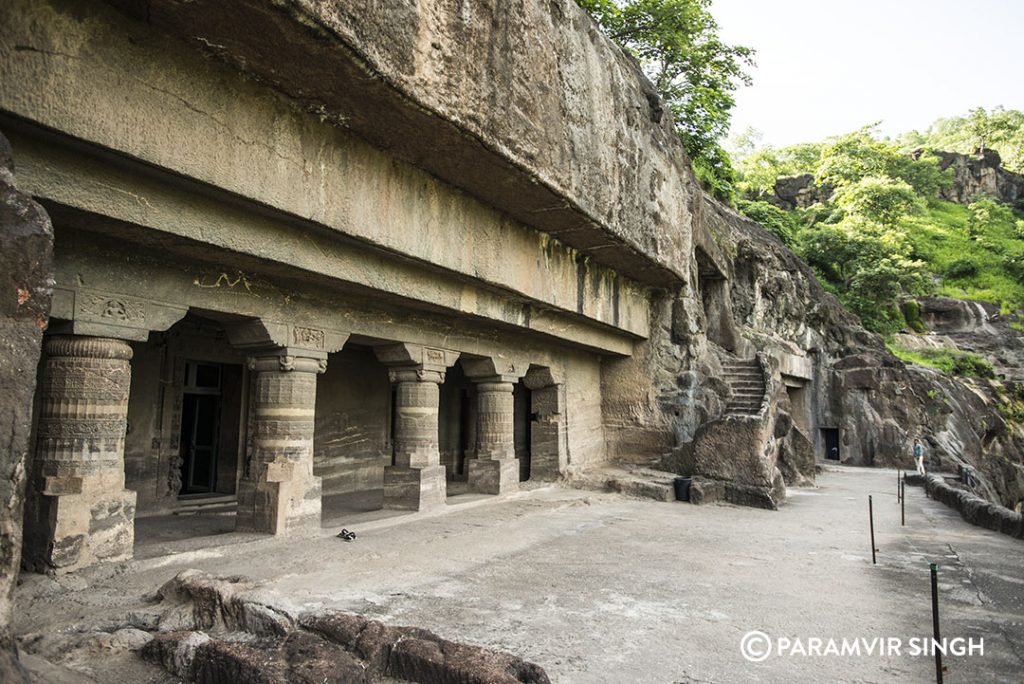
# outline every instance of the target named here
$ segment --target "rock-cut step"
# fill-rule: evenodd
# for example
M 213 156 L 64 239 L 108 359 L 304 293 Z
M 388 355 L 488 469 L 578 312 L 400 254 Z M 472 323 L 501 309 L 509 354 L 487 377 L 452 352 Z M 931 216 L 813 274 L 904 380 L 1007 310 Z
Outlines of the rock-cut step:
M 726 407 L 725 415 L 743 415 L 750 416 L 757 415 L 762 405 L 766 389 L 763 373 L 760 362 L 757 358 L 747 360 L 735 359 L 727 359 L 722 361 L 723 373 L 723 380 L 728 384 L 730 391 L 730 397 Z

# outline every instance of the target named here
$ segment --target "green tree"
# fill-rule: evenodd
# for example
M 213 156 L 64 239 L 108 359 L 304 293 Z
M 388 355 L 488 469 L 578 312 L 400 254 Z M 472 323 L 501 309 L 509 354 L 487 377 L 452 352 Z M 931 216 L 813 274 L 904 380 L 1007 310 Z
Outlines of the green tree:
M 716 195 L 728 197 L 732 194 L 733 170 L 728 156 L 720 142 L 728 131 L 735 89 L 751 82 L 745 68 L 753 65 L 751 48 L 726 44 L 718 36 L 718 26 L 709 11 L 710 0 L 576 0 L 592 16 L 608 36 L 637 59 L 670 111 L 678 133 L 699 177 L 711 186 Z
M 1024 174 L 1024 112 L 995 107 L 990 112 L 978 107 L 967 115 L 940 119 L 931 124 L 924 132 L 913 131 L 902 136 L 899 143 L 903 152 L 921 148 L 971 154 L 980 147 L 997 150 L 1005 168 Z
M 927 291 L 929 282 L 924 262 L 911 258 L 911 246 L 902 232 L 861 217 L 849 216 L 838 224 L 820 224 L 802 232 L 798 239 L 798 252 L 835 291 L 844 305 L 858 315 L 867 328 L 880 332 L 892 332 L 903 325 L 903 316 L 898 306 L 898 299 L 905 294 L 921 294 Z
M 988 197 L 980 197 L 967 206 L 969 214 L 966 228 L 969 237 L 973 240 L 977 241 L 982 239 L 987 231 L 1003 226 L 1013 225 L 1015 221 L 1015 216 L 1010 208 Z
M 973 137 L 976 148 L 983 151 L 996 139 L 1004 138 L 1012 129 L 1012 125 L 1005 117 L 1001 116 L 1003 109 L 998 106 L 991 115 L 982 106 L 970 111 L 968 119 L 968 129 Z
M 796 221 L 791 214 L 776 206 L 763 201 L 756 201 L 738 200 L 737 207 L 740 212 L 777 236 L 789 247 L 793 244 L 796 227 Z
M 858 215 L 889 227 L 894 227 L 907 215 L 920 212 L 923 201 L 910 185 L 904 181 L 886 176 L 868 176 L 856 182 L 842 185 L 834 193 L 835 202 L 848 213 Z
M 849 184 L 854 184 L 869 176 L 886 176 L 904 181 L 923 197 L 932 198 L 951 181 L 950 173 L 941 171 L 934 155 L 922 155 L 915 159 L 902 152 L 899 147 L 878 138 L 876 128 L 872 125 L 834 139 L 821 152 L 821 161 L 816 171 L 816 182 L 822 186 L 837 189 Z
M 735 155 L 737 178 L 737 189 L 742 196 L 753 198 L 769 197 L 773 194 L 776 181 L 780 178 L 814 173 L 820 160 L 822 145 L 815 143 L 804 143 L 781 148 L 767 147 L 739 152 Z M 739 137 L 738 142 L 744 141 Z

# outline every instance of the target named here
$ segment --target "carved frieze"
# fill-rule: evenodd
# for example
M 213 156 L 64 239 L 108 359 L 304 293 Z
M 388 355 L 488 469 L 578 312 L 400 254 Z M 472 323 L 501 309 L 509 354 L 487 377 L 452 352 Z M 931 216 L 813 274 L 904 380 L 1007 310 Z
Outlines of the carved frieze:
M 90 292 L 80 292 L 76 299 L 76 319 L 106 320 L 118 323 L 130 323 L 144 326 L 146 319 L 146 302 L 122 296 L 108 295 Z

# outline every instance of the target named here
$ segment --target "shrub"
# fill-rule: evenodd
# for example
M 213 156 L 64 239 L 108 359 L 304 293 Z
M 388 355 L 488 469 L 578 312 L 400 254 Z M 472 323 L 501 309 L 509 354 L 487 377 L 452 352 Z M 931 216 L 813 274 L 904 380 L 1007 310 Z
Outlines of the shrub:
M 949 278 L 956 279 L 969 278 L 977 275 L 980 270 L 979 264 L 973 259 L 967 257 L 963 257 L 957 259 L 947 266 L 945 270 L 945 276 Z
M 927 327 L 920 318 L 920 306 L 917 300 L 905 300 L 901 305 L 901 309 L 906 325 L 915 332 L 920 333 L 924 333 L 928 331 Z
M 966 377 L 995 378 L 995 372 L 991 363 L 979 355 L 954 349 L 942 348 L 915 350 L 910 350 L 888 342 L 887 345 L 893 354 L 904 361 L 934 368 L 950 376 Z
M 763 201 L 747 201 L 741 200 L 736 204 L 739 211 L 777 236 L 787 245 L 792 245 L 795 231 L 795 220 L 791 214 L 776 206 Z

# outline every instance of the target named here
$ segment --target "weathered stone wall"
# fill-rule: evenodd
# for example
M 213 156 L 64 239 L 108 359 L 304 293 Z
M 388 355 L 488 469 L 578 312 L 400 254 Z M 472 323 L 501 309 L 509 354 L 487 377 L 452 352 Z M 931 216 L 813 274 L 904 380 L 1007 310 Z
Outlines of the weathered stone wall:
M 383 479 L 383 468 L 391 463 L 390 445 L 388 432 L 391 388 L 386 369 L 369 349 L 343 349 L 340 353 L 329 355 L 327 370 L 317 383 L 316 426 L 314 441 L 314 473 L 323 479 L 323 492 L 330 493 L 379 488 Z
M 192 189 L 208 193 L 213 186 L 235 197 L 199 200 L 141 167 L 125 174 L 105 158 L 77 155 L 41 139 L 36 129 L 22 131 L 14 141 L 25 157 L 25 183 L 34 194 L 60 203 L 261 258 L 289 264 L 314 276 L 335 278 L 405 299 L 587 342 L 586 337 L 621 337 L 599 343 L 618 353 L 628 353 L 630 340 L 647 334 L 646 287 L 617 273 L 562 241 L 541 233 L 412 166 L 395 161 L 395 150 L 379 151 L 322 115 L 304 113 L 290 100 L 181 44 L 96 3 L 54 2 L 5 4 L 0 39 L 0 75 L 8 86 L 0 94 L 1 109 L 198 182 Z M 239 196 L 259 205 L 262 216 L 244 216 L 237 210 Z M 394 264 L 387 254 L 405 258 Z M 184 14 L 198 17 L 191 5 Z M 224 25 L 242 26 L 235 18 Z M 602 325 L 600 334 L 588 321 Z
M 447 0 L 403 4 L 385 9 L 360 0 L 323 2 L 292 0 L 271 7 L 259 2 L 189 2 L 185 12 L 176 0 L 145 2 L 118 0 L 113 3 L 163 29 L 186 38 L 310 108 L 515 217 L 583 250 L 594 246 L 597 259 L 646 282 L 670 286 L 686 279 L 692 203 L 699 200 L 687 158 L 652 90 L 635 67 L 572 0 L 467 3 Z
M 40 353 L 41 339 L 50 308 L 53 234 L 49 218 L 43 209 L 18 187 L 15 181 L 14 161 L 8 141 L 0 134 L 0 436 L 0 584 L 0 682 L 28 681 L 18 663 L 11 624 L 13 610 L 12 594 L 19 571 L 22 547 L 22 521 L 27 455 L 30 449 L 33 396 L 36 386 L 36 368 Z

